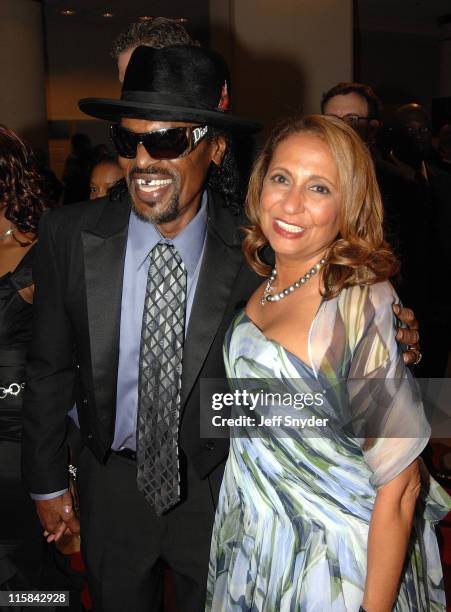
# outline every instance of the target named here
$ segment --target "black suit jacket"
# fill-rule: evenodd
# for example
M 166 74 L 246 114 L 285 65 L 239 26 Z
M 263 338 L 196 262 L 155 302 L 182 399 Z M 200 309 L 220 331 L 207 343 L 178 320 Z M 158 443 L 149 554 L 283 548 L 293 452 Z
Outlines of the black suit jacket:
M 66 416 L 76 394 L 82 397 L 77 403 L 82 437 L 99 461 L 105 462 L 114 437 L 122 282 L 130 207 L 128 196 L 111 202 L 105 198 L 50 211 L 42 217 L 35 266 L 34 329 L 28 364 L 23 419 L 23 472 L 26 485 L 32 493 L 48 493 L 67 487 Z M 222 347 L 224 335 L 237 309 L 243 306 L 261 280 L 249 269 L 243 259 L 238 228 L 244 219 L 231 216 L 218 194 L 208 192 L 208 219 L 206 244 L 184 348 L 181 398 L 182 412 L 179 444 L 201 478 L 205 477 L 227 457 L 228 440 L 207 440 L 200 437 L 200 378 L 224 378 Z
M 428 181 L 407 177 L 390 161 L 379 161 L 376 166 L 379 186 L 383 197 L 386 230 L 386 237 L 393 247 L 401 262 L 401 276 L 397 289 L 404 303 L 413 309 L 420 322 L 420 326 L 427 325 L 431 311 L 440 312 L 440 317 L 449 317 L 450 304 L 443 298 L 443 283 L 451 273 L 451 176 L 430 164 L 426 164 Z

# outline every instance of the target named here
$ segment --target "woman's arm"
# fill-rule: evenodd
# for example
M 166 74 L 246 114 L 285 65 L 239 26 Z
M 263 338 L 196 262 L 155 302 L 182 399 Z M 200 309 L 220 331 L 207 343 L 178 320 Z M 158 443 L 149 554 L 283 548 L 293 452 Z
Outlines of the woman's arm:
M 363 608 L 368 612 L 390 612 L 394 604 L 403 567 L 412 526 L 415 507 L 421 486 L 418 460 L 417 459 L 393 479 L 378 489 L 369 529 L 367 560 L 368 564 L 364 595 Z

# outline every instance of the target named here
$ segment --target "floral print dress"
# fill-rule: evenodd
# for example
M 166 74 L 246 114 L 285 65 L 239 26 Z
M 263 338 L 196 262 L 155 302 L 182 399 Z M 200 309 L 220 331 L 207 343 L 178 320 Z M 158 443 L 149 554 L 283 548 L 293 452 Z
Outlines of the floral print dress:
M 244 380 L 278 380 L 291 393 L 325 391 L 323 405 L 305 406 L 298 411 L 304 416 L 328 417 L 328 428 L 323 434 L 297 426 L 282 430 L 272 425 L 244 428 L 232 437 L 214 525 L 210 561 L 206 610 L 213 612 L 357 612 L 362 602 L 367 568 L 367 546 L 369 525 L 378 487 L 390 481 L 417 458 L 427 443 L 430 431 L 416 385 L 404 363 L 395 338 L 396 333 L 392 305 L 398 299 L 391 285 L 386 282 L 369 286 L 344 289 L 337 298 L 322 302 L 310 328 L 309 345 L 310 366 L 270 339 L 242 311 L 235 319 L 226 335 L 224 353 L 227 374 L 232 388 L 242 388 Z M 451 508 L 451 498 L 430 476 L 421 461 L 422 491 L 418 501 L 411 538 L 394 611 L 404 612 L 445 610 L 442 571 L 434 526 Z

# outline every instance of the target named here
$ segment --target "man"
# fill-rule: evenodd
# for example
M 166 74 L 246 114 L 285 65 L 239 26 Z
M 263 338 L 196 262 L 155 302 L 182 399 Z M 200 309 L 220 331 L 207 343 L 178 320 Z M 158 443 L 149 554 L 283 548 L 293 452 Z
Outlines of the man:
M 191 45 L 195 43 L 182 25 L 176 21 L 162 17 L 159 17 L 149 21 L 134 22 L 115 39 L 111 52 L 111 56 L 117 61 L 119 82 L 122 84 L 127 66 L 133 52 L 137 47 L 142 45 L 157 48 L 179 44 L 187 44 Z
M 329 89 L 323 96 L 321 102 L 321 113 L 327 115 L 334 115 L 344 120 L 352 126 L 359 134 L 364 141 L 372 148 L 375 144 L 378 129 L 381 119 L 381 102 L 369 85 L 353 82 L 342 82 Z
M 209 188 L 221 174 L 229 190 L 233 187 L 232 162 L 227 146 L 227 132 L 256 130 L 258 126 L 227 113 L 229 75 L 221 56 L 198 47 L 177 46 L 159 50 L 143 47 L 135 51 L 126 73 L 122 100 L 83 100 L 79 106 L 91 115 L 116 121 L 113 134 L 129 189 L 114 200 L 101 199 L 47 216 L 41 227 L 36 275 L 35 328 L 24 422 L 24 473 L 43 525 L 52 540 L 66 530 L 78 530 L 66 489 L 65 416 L 71 405 L 75 383 L 81 386 L 82 401 L 78 403 L 78 415 L 85 447 L 80 457 L 78 482 L 81 504 L 82 547 L 96 610 L 160 610 L 161 596 L 160 558 L 172 568 L 179 606 L 184 611 L 203 609 L 212 523 L 228 441 L 200 439 L 199 409 L 200 377 L 223 378 L 222 339 L 236 308 L 261 281 L 249 272 L 242 259 L 238 228 L 244 219 L 232 215 L 220 193 Z M 180 305 L 166 304 L 166 310 L 175 309 L 170 320 L 162 321 L 152 300 L 158 291 L 168 294 L 170 279 L 162 279 L 163 289 L 147 276 L 159 276 L 151 266 L 166 259 L 175 267 L 177 286 L 173 296 L 185 295 Z M 135 431 L 151 429 L 151 405 L 166 393 L 158 384 L 174 387 L 161 408 L 171 405 L 170 432 L 163 428 L 147 448 Z M 168 348 L 159 336 L 159 341 L 179 370 L 183 359 L 181 384 L 163 356 L 144 344 L 149 339 L 147 329 L 157 324 L 175 331 Z M 170 483 L 158 481 L 158 493 L 147 479 L 158 478 L 164 470 Z M 162 443 L 157 457 L 151 456 L 157 442 Z M 169 473 L 175 450 L 176 470 Z M 154 253 L 158 245 L 167 247 L 165 251 Z
M 397 228 L 400 255 L 403 265 L 400 293 L 403 300 L 414 307 L 423 331 L 424 360 L 417 370 L 418 376 L 437 378 L 444 377 L 451 345 L 450 308 L 444 296 L 444 283 L 451 273 L 451 251 L 449 238 L 451 234 L 451 176 L 432 163 L 433 153 L 431 127 L 429 116 L 420 104 L 410 103 L 398 108 L 391 123 L 392 147 L 384 164 L 384 191 L 391 196 L 387 200 L 387 207 Z
M 71 406 L 73 389 L 79 379 L 82 397 L 77 409 L 85 446 L 79 461 L 78 489 L 80 494 L 82 545 L 96 610 L 161 610 L 161 558 L 172 568 L 180 611 L 203 610 L 212 521 L 229 442 L 200 438 L 200 378 L 223 378 L 222 339 L 238 307 L 242 307 L 261 280 L 250 272 L 243 260 L 238 230 L 244 219 L 231 215 L 235 183 L 227 133 L 257 130 L 257 126 L 229 114 L 228 72 L 221 56 L 198 47 L 174 46 L 159 50 L 141 47 L 134 52 L 126 72 L 121 100 L 82 99 L 80 106 L 88 114 L 114 122 L 112 133 L 126 177 L 127 190 L 111 200 L 101 199 L 47 215 L 41 227 L 35 278 L 35 325 L 24 414 L 24 473 L 48 539 L 58 539 L 64 531 L 79 530 L 66 489 L 65 414 Z

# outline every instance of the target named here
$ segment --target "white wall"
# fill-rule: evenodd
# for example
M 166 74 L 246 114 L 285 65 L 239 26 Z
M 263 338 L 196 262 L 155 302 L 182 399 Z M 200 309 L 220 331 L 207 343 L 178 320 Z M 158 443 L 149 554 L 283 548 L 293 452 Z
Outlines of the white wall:
M 88 119 L 78 108 L 78 99 L 85 97 L 101 97 L 118 98 L 120 94 L 120 87 L 117 77 L 117 69 L 114 61 L 109 54 L 112 43 L 117 34 L 118 26 L 107 23 L 98 25 L 90 23 L 67 22 L 61 21 L 56 22 L 48 20 L 47 25 L 47 44 L 48 66 L 47 95 L 48 117 L 51 121 Z
M 353 29 L 352 0 L 210 0 L 211 46 L 225 55 L 231 68 L 234 88 L 233 103 L 235 110 L 252 118 L 257 118 L 271 125 L 276 118 L 299 109 L 307 113 L 318 112 L 322 93 L 338 82 L 352 79 L 353 53 Z
M 33 145 L 47 148 L 47 132 L 44 75 L 44 49 L 42 27 L 42 6 L 33 0 L 0 0 L 0 72 L 1 76 L 0 99 L 0 122 L 17 131 Z

